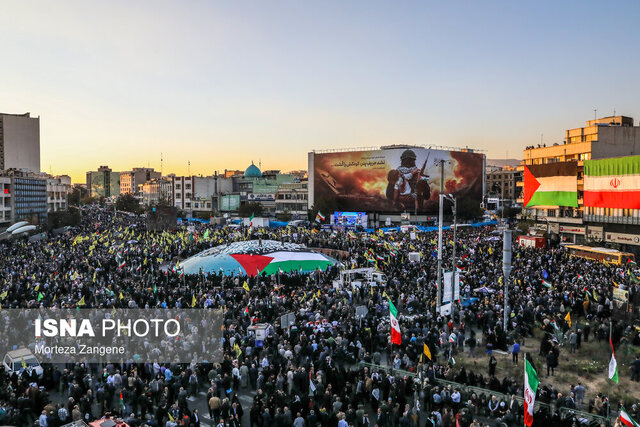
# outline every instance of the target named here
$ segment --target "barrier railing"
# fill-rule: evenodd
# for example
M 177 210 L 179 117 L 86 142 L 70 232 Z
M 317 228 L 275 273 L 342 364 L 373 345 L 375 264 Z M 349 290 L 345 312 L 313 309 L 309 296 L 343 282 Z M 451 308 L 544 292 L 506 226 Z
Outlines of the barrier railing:
M 584 411 L 564 407 L 558 408 L 552 405 L 538 401 L 535 401 L 535 410 L 543 409 L 553 414 L 557 410 L 563 419 L 575 417 L 585 419 L 590 423 L 595 421 L 599 424 L 603 423 L 607 426 L 612 425 L 606 417 Z M 440 378 L 435 378 L 435 382 L 439 385 L 444 386 L 450 386 L 468 394 L 475 393 L 478 395 L 484 394 L 489 396 L 494 395 L 499 399 L 509 403 L 511 395 L 480 387 L 472 386 L 447 380 Z M 393 368 L 392 366 L 378 365 L 370 363 L 362 362 L 359 365 L 382 371 L 391 373 L 395 376 L 404 377 L 419 377 L 418 373 Z M 524 405 L 524 399 L 520 396 L 515 397 L 522 409 Z

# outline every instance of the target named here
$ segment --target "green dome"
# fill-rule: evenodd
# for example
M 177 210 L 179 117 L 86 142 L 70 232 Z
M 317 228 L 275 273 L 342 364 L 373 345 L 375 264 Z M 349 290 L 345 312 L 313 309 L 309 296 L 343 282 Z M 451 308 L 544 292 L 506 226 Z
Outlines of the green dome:
M 244 174 L 245 179 L 246 178 L 258 178 L 262 177 L 262 174 L 259 168 L 253 164 L 253 161 L 252 163 L 246 170 Z

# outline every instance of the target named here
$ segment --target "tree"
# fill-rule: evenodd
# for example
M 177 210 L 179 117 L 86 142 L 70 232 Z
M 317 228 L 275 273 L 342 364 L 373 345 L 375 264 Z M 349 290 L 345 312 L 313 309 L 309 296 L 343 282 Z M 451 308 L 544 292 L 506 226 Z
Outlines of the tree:
M 115 205 L 117 210 L 129 212 L 138 214 L 140 211 L 140 205 L 138 200 L 131 194 L 122 194 L 117 197 Z
M 256 217 L 259 217 L 263 215 L 263 208 L 261 204 L 257 202 L 246 202 L 248 203 L 241 204 L 238 209 L 238 213 L 240 217 L 249 217 L 252 215 Z
M 338 207 L 335 199 L 321 197 L 315 200 L 314 204 L 310 210 L 308 215 L 309 221 L 315 221 L 316 216 L 319 211 L 328 219 L 330 215 L 334 212 L 338 210 Z
M 80 222 L 81 219 L 80 210 L 76 208 L 71 208 L 71 209 L 64 211 L 49 212 L 47 216 L 47 228 L 49 230 L 65 226 L 77 226 Z
M 459 219 L 475 219 L 483 216 L 483 210 L 481 209 L 479 201 L 468 198 L 461 197 L 463 198 L 457 198 L 457 215 Z
M 285 211 L 277 214 L 276 213 L 276 218 L 281 221 L 286 222 L 291 221 L 292 217 L 292 215 L 289 211 Z

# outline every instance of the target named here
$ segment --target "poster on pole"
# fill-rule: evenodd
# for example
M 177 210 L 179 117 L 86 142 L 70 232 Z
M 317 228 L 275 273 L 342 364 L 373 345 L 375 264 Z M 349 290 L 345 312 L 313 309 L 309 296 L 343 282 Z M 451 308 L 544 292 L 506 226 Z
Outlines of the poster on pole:
M 454 274 L 453 270 L 448 272 L 444 272 L 443 277 L 443 292 L 442 303 L 452 302 L 452 293 L 453 295 L 453 300 L 456 301 L 460 299 L 460 275 L 456 272 L 454 281 Z

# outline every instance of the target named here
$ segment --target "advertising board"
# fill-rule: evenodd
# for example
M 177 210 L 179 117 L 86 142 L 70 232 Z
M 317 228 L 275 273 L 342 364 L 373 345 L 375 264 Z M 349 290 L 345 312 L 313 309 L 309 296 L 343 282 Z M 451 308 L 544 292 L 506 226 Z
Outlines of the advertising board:
M 438 208 L 438 197 L 440 186 L 440 163 L 444 161 L 444 192 L 466 202 L 472 200 L 480 204 L 483 194 L 484 164 L 484 154 L 464 151 L 449 151 L 415 147 L 402 147 L 367 151 L 334 152 L 326 153 L 310 153 L 309 160 L 312 202 L 322 199 L 335 201 L 339 209 L 347 211 L 385 212 L 437 213 Z

